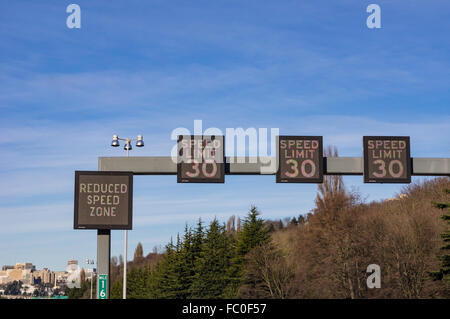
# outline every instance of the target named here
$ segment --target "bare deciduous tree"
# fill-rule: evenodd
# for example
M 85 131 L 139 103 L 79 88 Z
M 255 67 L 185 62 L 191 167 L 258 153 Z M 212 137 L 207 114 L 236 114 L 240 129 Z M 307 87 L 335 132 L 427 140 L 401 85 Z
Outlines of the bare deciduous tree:
M 270 243 L 259 246 L 250 251 L 246 257 L 245 280 L 249 283 L 241 288 L 241 296 L 248 298 L 270 298 L 281 299 L 288 298 L 293 296 L 294 287 L 292 284 L 292 279 L 294 275 L 292 267 L 288 265 L 286 260 L 280 251 Z

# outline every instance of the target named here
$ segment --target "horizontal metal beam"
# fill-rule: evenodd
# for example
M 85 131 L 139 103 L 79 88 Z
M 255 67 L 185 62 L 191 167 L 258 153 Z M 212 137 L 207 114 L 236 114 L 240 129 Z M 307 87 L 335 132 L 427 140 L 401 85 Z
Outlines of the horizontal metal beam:
M 172 161 L 171 157 L 158 157 L 154 156 L 150 157 L 128 157 L 98 157 L 98 171 L 130 171 L 135 174 L 154 175 L 173 175 L 177 173 L 177 165 Z
M 450 158 L 413 158 L 412 175 L 423 176 L 450 176 Z
M 135 174 L 144 175 L 175 175 L 177 172 L 177 165 L 173 162 L 171 157 L 98 157 L 98 166 L 100 171 L 130 171 Z M 258 158 L 238 157 L 226 157 L 226 175 L 258 175 L 275 174 L 276 170 L 268 165 L 273 158 L 267 157 Z M 329 175 L 363 175 L 363 158 L 359 157 L 331 157 L 329 158 L 324 158 L 324 174 Z M 450 158 L 412 158 L 412 175 L 423 176 L 450 176 Z

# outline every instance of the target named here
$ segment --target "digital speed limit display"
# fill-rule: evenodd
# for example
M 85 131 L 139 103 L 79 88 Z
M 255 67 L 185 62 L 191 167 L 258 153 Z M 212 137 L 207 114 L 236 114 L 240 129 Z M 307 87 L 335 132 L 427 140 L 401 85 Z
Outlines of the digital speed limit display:
M 364 183 L 410 183 L 411 179 L 410 137 L 380 136 L 363 136 L 364 162 Z
M 178 137 L 178 144 L 177 183 L 224 183 L 225 169 L 224 144 L 224 136 L 210 136 L 189 135 Z
M 278 136 L 278 162 L 279 164 L 276 179 L 277 183 L 323 183 L 323 151 L 322 136 Z

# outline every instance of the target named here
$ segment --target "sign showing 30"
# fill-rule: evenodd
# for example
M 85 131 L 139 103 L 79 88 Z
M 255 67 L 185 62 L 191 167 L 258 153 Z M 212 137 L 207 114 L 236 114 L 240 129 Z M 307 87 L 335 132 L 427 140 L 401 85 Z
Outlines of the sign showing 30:
M 224 183 L 225 168 L 224 145 L 224 136 L 198 136 L 188 135 L 186 136 L 179 136 L 178 141 L 178 154 L 177 177 L 177 183 Z
M 373 175 L 378 178 L 382 178 L 386 177 L 389 172 L 389 175 L 395 178 L 399 178 L 403 175 L 404 169 L 402 162 L 398 160 L 393 160 L 389 162 L 388 167 L 388 172 L 386 169 L 386 161 L 380 159 L 378 160 L 373 161 L 373 164 L 378 164 L 378 172 L 373 172 Z
M 316 165 L 312 160 L 308 159 L 301 162 L 300 172 L 299 169 L 298 164 L 298 160 L 293 159 L 289 159 L 285 163 L 291 165 L 292 172 L 287 171 L 284 173 L 286 177 L 293 178 L 297 177 L 301 171 L 301 175 L 307 178 L 310 178 L 314 176 L 316 172 Z M 307 170 L 307 165 L 309 168 L 309 173 Z
M 411 179 L 410 137 L 380 136 L 363 136 L 364 160 L 364 183 L 410 183 Z
M 276 179 L 278 183 L 294 182 L 295 183 L 323 183 L 323 155 L 322 136 L 278 136 L 278 161 L 279 165 Z
M 217 164 L 215 161 L 211 160 L 207 160 L 206 159 L 204 163 L 198 163 L 191 159 L 187 162 L 192 164 L 192 171 L 186 171 L 186 175 L 192 178 L 196 178 L 200 176 L 201 172 L 206 178 L 213 178 L 217 173 Z M 208 172 L 208 166 L 212 167 Z

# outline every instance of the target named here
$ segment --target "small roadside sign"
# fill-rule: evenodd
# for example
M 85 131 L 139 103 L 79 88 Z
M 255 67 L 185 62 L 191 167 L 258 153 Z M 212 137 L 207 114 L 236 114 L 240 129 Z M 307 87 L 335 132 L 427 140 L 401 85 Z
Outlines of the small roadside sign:
M 108 275 L 106 274 L 100 274 L 98 277 L 98 283 L 99 287 L 98 292 L 98 299 L 107 299 L 108 278 Z

